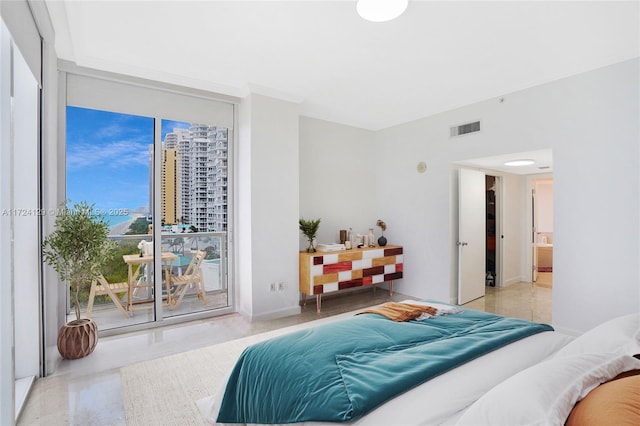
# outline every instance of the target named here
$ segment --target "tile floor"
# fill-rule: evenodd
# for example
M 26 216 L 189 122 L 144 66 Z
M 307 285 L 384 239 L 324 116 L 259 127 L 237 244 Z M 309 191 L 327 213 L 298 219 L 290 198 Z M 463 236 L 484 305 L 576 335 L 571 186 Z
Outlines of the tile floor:
M 322 313 L 317 314 L 313 303 L 307 305 L 301 314 L 274 320 L 248 322 L 236 313 L 205 320 L 135 332 L 120 336 L 102 337 L 93 354 L 84 359 L 62 362 L 53 375 L 36 381 L 17 424 L 24 425 L 126 425 L 122 398 L 119 368 L 123 366 L 271 330 L 359 309 L 392 300 L 397 301 L 410 298 L 397 293 L 390 297 L 387 292 L 378 290 L 375 295 L 370 290 L 323 298 Z M 466 304 L 469 308 L 546 323 L 551 323 L 551 289 L 528 283 L 518 283 L 505 288 L 486 287 L 486 296 Z

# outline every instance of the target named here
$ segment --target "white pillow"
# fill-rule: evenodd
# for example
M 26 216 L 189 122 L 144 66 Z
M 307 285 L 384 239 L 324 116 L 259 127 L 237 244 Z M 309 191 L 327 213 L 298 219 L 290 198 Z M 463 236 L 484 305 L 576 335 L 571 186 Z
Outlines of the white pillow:
M 606 354 L 596 354 L 592 353 L 549 359 L 520 372 L 496 386 L 471 405 L 456 424 L 461 425 L 489 425 L 493 426 L 538 425 L 563 425 L 575 404 L 591 390 L 602 383 L 625 371 L 640 369 L 640 361 L 628 355 Z
M 640 313 L 618 317 L 608 321 L 586 332 L 575 339 L 557 352 L 555 356 L 558 357 L 586 353 L 622 353 L 630 355 L 634 355 L 640 353 Z

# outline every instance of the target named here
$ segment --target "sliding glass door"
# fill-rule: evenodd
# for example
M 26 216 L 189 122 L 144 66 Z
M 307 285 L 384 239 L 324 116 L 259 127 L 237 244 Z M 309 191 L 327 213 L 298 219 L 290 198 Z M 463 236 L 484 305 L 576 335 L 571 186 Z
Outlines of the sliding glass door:
M 103 272 L 100 282 L 86 288 L 81 303 L 102 331 L 119 329 L 128 326 L 199 317 L 230 311 L 231 301 L 229 295 L 229 201 L 228 194 L 230 123 L 230 119 L 222 119 L 220 125 L 215 122 L 216 114 L 212 114 L 212 120 L 204 122 L 199 114 L 178 114 L 151 108 L 148 115 L 131 113 L 132 108 L 113 107 L 118 101 L 96 102 L 96 107 L 87 107 L 86 96 L 77 94 L 94 86 L 82 78 L 82 84 L 76 85 L 72 79 L 66 110 L 66 180 L 67 198 L 73 202 L 85 201 L 94 205 L 95 213 L 110 224 L 110 238 L 118 242 L 116 252 Z M 136 111 L 144 111 L 147 104 L 141 104 Z M 73 99 L 83 99 L 74 105 Z M 96 88 L 103 82 L 97 79 Z M 107 106 L 113 110 L 100 109 Z
M 66 194 L 68 203 L 73 204 L 84 201 L 93 206 L 95 215 L 108 223 L 110 228 L 109 236 L 118 243 L 116 252 L 102 274 L 107 284 L 128 283 L 115 293 L 122 301 L 128 315 L 121 315 L 110 295 L 103 290 L 93 294 L 88 284 L 81 293 L 81 305 L 92 304 L 91 315 L 101 330 L 155 320 L 152 276 L 153 260 L 147 263 L 139 261 L 140 242 L 153 243 L 149 218 L 151 214 L 151 174 L 154 169 L 149 157 L 154 145 L 154 118 L 69 106 L 66 109 Z M 129 278 L 137 285 L 128 295 Z M 139 256 L 132 263 L 131 257 Z
M 162 120 L 160 189 L 162 250 L 176 255 L 171 264 L 168 285 L 170 297 L 167 304 L 168 309 L 162 312 L 167 317 L 230 306 L 226 275 L 228 259 L 227 245 L 228 177 L 228 128 L 209 124 Z

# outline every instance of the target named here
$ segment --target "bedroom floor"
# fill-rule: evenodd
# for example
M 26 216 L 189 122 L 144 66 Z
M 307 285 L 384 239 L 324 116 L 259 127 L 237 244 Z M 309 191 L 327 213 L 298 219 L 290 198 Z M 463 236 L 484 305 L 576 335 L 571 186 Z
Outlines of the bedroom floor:
M 36 380 L 17 425 L 87 425 L 126 424 L 119 374 L 120 367 L 243 337 L 371 306 L 388 301 L 401 301 L 409 297 L 396 293 L 390 298 L 384 290 L 375 292 L 361 291 L 334 297 L 323 297 L 322 313 L 318 316 L 313 303 L 307 305 L 299 315 L 273 320 L 248 322 L 239 315 L 234 314 L 178 325 L 164 327 L 117 336 L 102 338 L 93 354 L 87 358 L 71 361 L 62 360 L 54 374 L 46 378 Z M 545 323 L 551 323 L 551 289 L 528 283 L 518 283 L 505 288 L 486 287 L 486 296 L 464 305 L 474 309 Z M 74 400 L 80 397 L 98 395 L 91 411 L 74 409 Z

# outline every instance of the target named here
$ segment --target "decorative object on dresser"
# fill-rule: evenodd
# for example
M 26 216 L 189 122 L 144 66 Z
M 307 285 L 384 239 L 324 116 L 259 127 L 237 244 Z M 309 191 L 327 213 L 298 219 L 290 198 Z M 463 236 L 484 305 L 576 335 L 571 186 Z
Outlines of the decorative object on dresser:
M 378 219 L 375 226 L 379 226 L 381 229 L 381 233 L 382 233 L 381 237 L 378 238 L 378 245 L 381 246 L 386 246 L 387 242 L 386 236 L 385 238 L 384 236 L 384 232 L 386 229 L 386 223 L 380 219 Z
M 303 305 L 306 301 L 306 296 L 316 295 L 317 311 L 320 314 L 322 294 L 343 290 L 354 287 L 373 286 L 374 292 L 377 284 L 389 281 L 389 296 L 393 294 L 393 281 L 403 277 L 403 247 L 391 245 L 384 248 L 379 247 L 371 248 L 364 247 L 336 253 L 324 253 L 312 254 L 305 252 L 299 252 L 299 287 Z
M 313 245 L 313 241 L 316 237 L 321 219 L 309 220 L 308 221 L 303 218 L 299 218 L 299 227 L 301 231 L 307 238 L 309 242 L 309 247 L 306 249 L 308 253 L 313 253 L 317 251 Z

